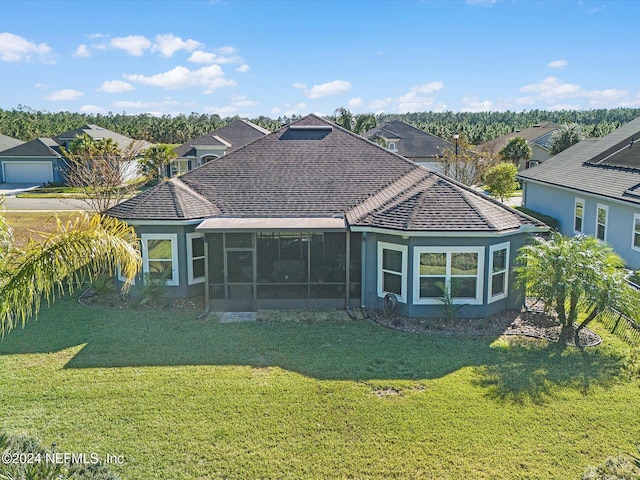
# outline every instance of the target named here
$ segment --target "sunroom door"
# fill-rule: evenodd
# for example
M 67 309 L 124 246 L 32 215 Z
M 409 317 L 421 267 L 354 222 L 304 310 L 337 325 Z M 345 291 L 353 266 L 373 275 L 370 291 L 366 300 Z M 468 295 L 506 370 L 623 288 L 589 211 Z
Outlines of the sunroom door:
M 255 311 L 256 287 L 256 261 L 254 248 L 227 248 L 225 253 L 227 300 L 227 311 Z

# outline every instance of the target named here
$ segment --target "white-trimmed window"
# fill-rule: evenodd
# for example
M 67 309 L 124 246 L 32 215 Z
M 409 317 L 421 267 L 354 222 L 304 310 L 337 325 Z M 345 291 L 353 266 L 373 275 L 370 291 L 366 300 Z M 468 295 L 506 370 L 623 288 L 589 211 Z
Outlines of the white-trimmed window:
M 607 224 L 608 216 L 608 206 L 599 204 L 597 205 L 596 222 L 596 236 L 599 240 L 606 241 Z
M 400 302 L 406 303 L 407 281 L 407 265 L 408 247 L 384 242 L 378 242 L 378 296 L 383 297 L 386 293 L 391 293 L 395 294 Z
M 415 247 L 414 252 L 414 304 L 441 304 L 445 292 L 449 292 L 454 303 L 478 305 L 482 304 L 483 290 L 484 247 Z
M 141 234 L 143 265 L 143 272 L 149 275 L 150 280 L 158 280 L 165 279 L 166 285 L 173 286 L 179 285 L 178 257 L 177 238 L 177 234 Z
M 508 294 L 508 278 L 509 266 L 510 242 L 490 246 L 489 263 L 490 268 L 489 275 L 489 286 L 488 303 L 506 298 Z
M 633 226 L 632 247 L 635 250 L 640 250 L 640 213 L 635 213 L 633 219 Z
M 204 239 L 202 233 L 197 232 L 187 233 L 187 257 L 188 283 L 191 284 L 203 283 L 205 280 L 205 262 Z
M 187 159 L 177 159 L 170 162 L 170 177 L 174 177 L 185 173 L 191 170 L 192 161 Z
M 574 228 L 573 226 L 574 233 L 578 234 L 583 233 L 583 225 L 584 215 L 585 201 L 580 198 L 575 198 L 574 207 Z
M 396 152 L 398 151 L 397 149 L 396 142 L 388 142 L 387 145 L 387 149 L 392 152 Z

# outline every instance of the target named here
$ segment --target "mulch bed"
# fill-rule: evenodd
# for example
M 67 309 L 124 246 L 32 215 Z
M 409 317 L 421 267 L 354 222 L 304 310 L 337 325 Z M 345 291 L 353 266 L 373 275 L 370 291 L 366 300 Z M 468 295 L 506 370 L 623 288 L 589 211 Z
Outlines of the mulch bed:
M 377 323 L 385 327 L 397 330 L 415 333 L 435 333 L 449 335 L 491 336 L 512 335 L 517 335 L 541 339 L 554 343 L 560 340 L 561 326 L 554 313 L 548 314 L 543 312 L 539 304 L 528 302 L 527 307 L 520 311 L 508 310 L 487 319 L 457 318 L 451 321 L 444 319 L 416 319 L 404 317 L 396 314 L 386 318 L 380 311 L 368 311 L 369 317 Z M 599 335 L 589 329 L 585 328 L 580 331 L 579 340 L 581 347 L 598 345 L 602 341 Z M 567 345 L 575 345 L 573 337 L 567 341 Z

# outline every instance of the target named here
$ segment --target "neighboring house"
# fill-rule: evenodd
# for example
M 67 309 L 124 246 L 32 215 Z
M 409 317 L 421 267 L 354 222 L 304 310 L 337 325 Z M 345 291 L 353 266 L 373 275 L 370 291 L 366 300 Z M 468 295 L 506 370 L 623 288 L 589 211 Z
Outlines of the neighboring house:
M 0 151 L 6 150 L 13 147 L 23 144 L 24 142 L 20 140 L 4 135 L 0 134 Z
M 143 150 L 149 146 L 148 142 L 135 140 L 95 125 L 87 125 L 80 128 L 63 133 L 52 138 L 40 138 L 21 144 L 0 152 L 0 183 L 28 183 L 32 184 L 65 183 L 65 172 L 68 168 L 61 147 L 68 149 L 74 139 L 85 134 L 97 141 L 108 138 L 113 139 L 120 149 L 125 150 L 134 142 L 137 149 Z M 130 162 L 122 167 L 123 180 L 135 178 L 137 174 L 137 162 Z
M 384 142 L 384 144 L 389 151 L 396 153 L 410 159 L 419 164 L 433 170 L 441 172 L 440 159 L 444 150 L 449 149 L 454 147 L 452 143 L 410 125 L 401 121 L 395 120 L 380 125 L 370 130 L 362 135 L 366 138 L 372 140 L 380 137 Z
M 247 311 L 259 308 L 357 307 L 382 308 L 385 295 L 392 292 L 399 301 L 399 312 L 414 317 L 443 316 L 442 298 L 445 284 L 455 303 L 463 305 L 460 316 L 484 317 L 509 308 L 519 308 L 523 300 L 513 286 L 512 266 L 518 249 L 535 233 L 548 230 L 544 224 L 450 179 L 418 165 L 318 116 L 309 115 L 222 157 L 154 187 L 106 211 L 134 226 L 141 241 L 144 277 L 166 281 L 170 297 L 202 295 L 213 309 Z
M 552 122 L 544 122 L 522 130 L 518 130 L 485 143 L 478 145 L 477 150 L 485 152 L 497 156 L 499 151 L 505 146 L 510 139 L 517 137 L 524 138 L 532 149 L 532 156 L 528 161 L 518 165 L 519 170 L 523 170 L 529 168 L 550 159 L 551 137 L 553 133 L 561 127 Z
M 170 163 L 168 175 L 171 177 L 182 174 L 213 159 L 218 158 L 260 138 L 271 132 L 249 121 L 239 119 L 206 135 L 194 139 L 174 149 L 178 157 Z
M 584 140 L 548 160 L 544 164 L 520 173 L 519 177 L 524 185 L 523 206 L 556 218 L 560 223 L 560 232 L 565 235 L 584 234 L 594 236 L 609 243 L 625 260 L 629 268 L 640 269 L 640 146 L 637 139 L 640 139 L 640 116 L 604 137 Z

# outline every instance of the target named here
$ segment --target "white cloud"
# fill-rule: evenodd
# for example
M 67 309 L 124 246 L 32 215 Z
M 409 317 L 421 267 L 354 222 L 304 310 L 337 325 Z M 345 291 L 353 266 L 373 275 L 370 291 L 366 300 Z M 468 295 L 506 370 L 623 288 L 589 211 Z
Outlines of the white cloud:
M 378 99 L 374 100 L 369 103 L 369 108 L 375 111 L 378 111 L 383 110 L 391 104 L 393 100 L 392 98 L 386 98 L 384 99 Z
M 127 74 L 123 76 L 131 82 L 168 89 L 183 89 L 198 86 L 207 88 L 204 93 L 211 93 L 217 88 L 236 85 L 235 81 L 224 78 L 224 73 L 220 67 L 214 64 L 197 70 L 191 70 L 182 66 L 178 66 L 166 72 L 150 76 L 138 74 Z
M 242 65 L 235 69 L 238 72 L 242 73 L 246 73 L 250 71 L 250 69 L 249 65 L 245 64 Z
M 75 100 L 85 95 L 81 92 L 73 89 L 65 89 L 56 91 L 44 97 L 42 97 L 46 100 L 55 101 L 64 101 Z
M 215 63 L 217 58 L 217 55 L 213 53 L 198 50 L 193 52 L 187 60 L 194 63 L 204 63 L 208 64 Z
M 114 80 L 110 81 L 106 81 L 96 90 L 103 91 L 109 93 L 119 93 L 134 90 L 134 86 L 127 82 L 119 80 Z
M 555 60 L 551 62 L 547 65 L 549 68 L 554 68 L 561 69 L 567 66 L 568 64 L 567 60 L 563 59 L 559 59 L 561 60 Z
M 339 94 L 348 91 L 351 87 L 351 83 L 347 81 L 337 80 L 318 85 L 315 85 L 305 93 L 308 98 L 320 98 L 333 95 Z
M 600 90 L 586 90 L 579 85 L 575 84 L 565 83 L 554 77 L 548 77 L 538 83 L 523 86 L 520 90 L 524 92 L 535 94 L 534 98 L 543 100 L 555 109 L 565 108 L 563 107 L 568 104 L 562 100 L 584 98 L 589 99 L 589 108 L 612 108 L 630 106 L 632 103 L 629 98 L 630 92 L 626 90 L 612 88 Z
M 363 103 L 363 102 L 362 98 L 354 98 L 348 101 L 347 104 L 347 106 L 351 108 L 360 107 Z
M 80 107 L 79 111 L 82 113 L 95 114 L 107 114 L 108 110 L 104 109 L 104 108 L 93 105 L 85 105 L 81 107 Z
M 194 63 L 209 64 L 215 63 L 219 64 L 238 63 L 242 62 L 242 58 L 236 55 L 225 55 L 229 52 L 235 53 L 236 50 L 229 47 L 224 47 L 216 51 L 219 53 L 209 52 L 198 50 L 194 51 L 187 60 Z
M 406 94 L 396 98 L 390 98 L 376 99 L 369 103 L 369 108 L 377 112 L 388 110 L 389 105 L 397 104 L 392 110 L 404 113 L 428 110 L 437 111 L 445 110 L 446 105 L 441 102 L 436 103 L 436 97 L 434 94 L 443 88 L 444 84 L 440 81 L 426 83 L 412 87 Z
M 82 57 L 87 58 L 85 57 L 90 57 L 91 54 L 89 48 L 86 44 L 80 44 L 73 54 L 74 56 L 78 57 Z
M 224 46 L 218 49 L 218 50 L 220 54 L 225 55 L 234 55 L 236 54 L 238 50 L 234 47 L 230 46 Z
M 562 98 L 579 95 L 582 89 L 579 85 L 563 83 L 556 77 L 548 77 L 538 83 L 523 86 L 519 91 L 537 94 L 539 97 L 547 99 L 558 98 Z
M 493 102 L 489 100 L 480 101 L 475 97 L 465 97 L 462 101 L 463 106 L 461 109 L 462 112 L 482 112 L 491 111 L 495 110 Z
M 152 45 L 152 42 L 146 37 L 138 35 L 130 35 L 126 37 L 116 37 L 111 39 L 109 43 L 112 47 L 124 50 L 131 55 L 136 56 L 142 56 L 145 50 L 149 49 Z
M 0 34 L 0 60 L 7 62 L 31 61 L 33 56 L 37 56 L 43 63 L 53 63 L 52 53 L 52 49 L 45 43 L 36 44 L 22 37 L 6 32 Z
M 36 88 L 48 89 L 49 88 L 47 84 L 42 83 L 38 83 L 33 86 Z
M 410 90 L 412 92 L 426 94 L 430 94 L 440 90 L 443 88 L 443 82 L 438 81 L 436 82 L 432 82 L 424 84 L 414 87 Z
M 292 85 L 294 88 L 301 89 L 306 89 L 307 87 L 307 85 L 302 83 L 297 82 Z
M 498 0 L 466 0 L 466 3 L 470 5 L 493 6 L 492 5 L 498 2 L 496 1 Z
M 159 51 L 163 57 L 171 57 L 176 51 L 183 50 L 190 52 L 202 46 L 200 42 L 190 39 L 186 40 L 186 41 L 179 37 L 174 36 L 172 33 L 167 34 L 157 35 L 155 38 L 155 43 L 153 46 L 153 51 Z
M 169 98 L 161 102 L 154 102 L 132 101 L 117 101 L 112 104 L 113 107 L 120 108 L 147 109 L 151 108 L 160 109 L 169 106 L 174 106 L 180 103 Z

